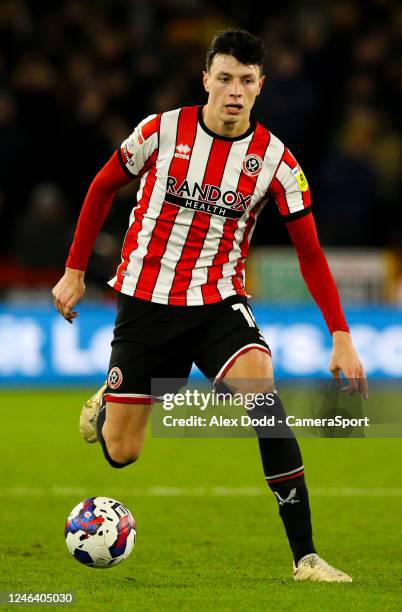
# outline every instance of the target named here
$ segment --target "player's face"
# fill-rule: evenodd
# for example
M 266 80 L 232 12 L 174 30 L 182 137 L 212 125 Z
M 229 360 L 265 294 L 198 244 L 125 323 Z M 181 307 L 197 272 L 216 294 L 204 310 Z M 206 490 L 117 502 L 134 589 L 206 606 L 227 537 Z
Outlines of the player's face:
M 265 77 L 261 75 L 260 67 L 256 65 L 244 65 L 231 55 L 218 54 L 213 59 L 209 72 L 203 72 L 203 81 L 205 89 L 209 94 L 208 101 L 208 110 L 214 114 L 215 119 L 224 123 L 243 124 L 247 130 L 250 112 L 255 102 L 256 97 L 260 92 Z

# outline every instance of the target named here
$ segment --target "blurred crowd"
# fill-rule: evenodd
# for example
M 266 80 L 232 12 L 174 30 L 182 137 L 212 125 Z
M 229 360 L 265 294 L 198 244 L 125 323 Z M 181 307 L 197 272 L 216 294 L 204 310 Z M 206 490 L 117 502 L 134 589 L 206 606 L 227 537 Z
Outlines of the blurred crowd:
M 79 211 L 90 180 L 132 128 L 148 114 L 204 102 L 207 97 L 201 86 L 201 72 L 205 64 L 205 51 L 217 30 L 232 26 L 245 28 L 263 37 L 267 46 L 266 82 L 255 108 L 255 116 L 292 149 L 309 180 L 322 245 L 402 248 L 401 124 L 402 120 L 402 5 L 395 0 L 274 1 L 261 4 L 260 0 L 67 0 L 54 1 L 2 0 L 0 4 L 0 220 L 2 231 L 0 246 L 0 285 L 6 285 L 21 270 L 49 270 L 50 277 L 62 270 Z M 91 281 L 101 283 L 114 272 L 136 188 L 135 182 L 118 194 L 109 218 L 97 242 L 89 273 Z M 289 240 L 272 206 L 261 217 L 253 241 L 257 244 L 286 244 Z

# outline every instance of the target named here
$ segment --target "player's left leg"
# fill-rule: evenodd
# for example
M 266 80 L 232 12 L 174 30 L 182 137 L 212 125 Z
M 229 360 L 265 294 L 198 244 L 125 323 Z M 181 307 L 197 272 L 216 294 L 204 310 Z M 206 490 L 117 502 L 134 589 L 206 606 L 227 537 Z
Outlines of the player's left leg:
M 281 437 L 272 437 L 264 427 L 256 428 L 263 467 L 267 483 L 277 499 L 280 513 L 294 558 L 293 567 L 295 580 L 342 582 L 351 582 L 352 578 L 345 573 L 331 566 L 318 556 L 313 543 L 311 519 L 308 492 L 304 476 L 304 468 L 300 449 L 291 429 L 285 424 L 275 433 Z M 254 416 L 259 417 L 275 415 L 277 421 L 286 422 L 286 415 L 280 399 L 273 386 L 273 369 L 271 359 L 268 354 L 254 348 L 240 355 L 226 372 L 222 381 L 226 388 L 241 394 L 264 394 L 269 400 L 266 405 L 254 408 Z
M 267 483 L 277 499 L 280 513 L 292 551 L 295 563 L 307 554 L 316 553 L 313 542 L 310 509 L 307 489 L 304 476 L 304 467 L 300 449 L 291 429 L 286 426 L 273 432 L 264 427 L 256 429 L 264 473 Z M 253 348 L 240 355 L 226 372 L 222 380 L 223 384 L 233 392 L 251 397 L 258 393 L 260 398 L 266 397 L 266 404 L 257 406 L 252 411 L 252 417 L 275 416 L 277 421 L 285 422 L 286 416 L 279 396 L 274 390 L 272 361 L 270 355 L 266 352 Z
M 234 392 L 245 394 L 264 393 L 271 400 L 258 408 L 260 414 L 274 415 L 280 420 L 286 423 L 284 410 L 279 396 L 274 390 L 274 376 L 269 347 L 256 324 L 250 308 L 245 298 L 229 298 L 217 306 L 218 316 L 211 320 L 203 335 L 198 354 L 195 361 L 203 373 L 217 384 L 222 381 L 225 387 Z M 280 515 L 285 527 L 294 558 L 294 579 L 301 580 L 350 581 L 350 577 L 326 564 L 316 553 L 312 539 L 311 518 L 307 488 L 305 483 L 303 461 L 298 443 L 289 427 L 285 425 L 285 429 L 275 435 L 263 429 L 257 429 L 259 446 L 265 477 L 278 502 Z

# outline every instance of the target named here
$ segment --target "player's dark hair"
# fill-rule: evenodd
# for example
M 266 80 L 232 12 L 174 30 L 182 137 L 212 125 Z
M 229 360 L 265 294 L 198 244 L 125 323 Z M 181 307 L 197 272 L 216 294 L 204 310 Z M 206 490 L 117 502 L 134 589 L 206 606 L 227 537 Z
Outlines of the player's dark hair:
M 214 57 L 218 54 L 222 54 L 231 55 L 241 63 L 245 65 L 259 65 L 262 74 L 264 65 L 265 53 L 264 43 L 262 39 L 244 30 L 240 29 L 231 28 L 223 31 L 219 31 L 213 40 L 207 52 L 206 61 L 206 68 L 209 72 Z

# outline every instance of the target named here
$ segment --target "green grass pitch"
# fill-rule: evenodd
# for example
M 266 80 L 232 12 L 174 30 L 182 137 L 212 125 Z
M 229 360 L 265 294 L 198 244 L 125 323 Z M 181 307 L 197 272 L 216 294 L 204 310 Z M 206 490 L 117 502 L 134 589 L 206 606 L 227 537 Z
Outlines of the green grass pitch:
M 89 394 L 84 390 L 1 392 L 0 397 L 1 413 L 0 476 L 0 591 L 33 592 L 76 592 L 75 610 L 125 611 L 194 610 L 393 610 L 401 609 L 402 578 L 401 529 L 402 492 L 400 476 L 402 449 L 398 439 L 301 439 L 311 501 L 316 547 L 326 560 L 353 575 L 353 584 L 293 583 L 291 569 L 291 557 L 278 514 L 277 504 L 264 481 L 255 439 L 160 439 L 149 436 L 143 454 L 138 463 L 124 470 L 113 470 L 104 460 L 98 445 L 87 446 L 80 438 L 76 427 L 80 406 Z M 131 557 L 124 564 L 106 571 L 87 569 L 72 558 L 65 547 L 63 530 L 67 513 L 83 498 L 96 495 L 114 496 L 132 511 L 138 524 L 138 542 Z

